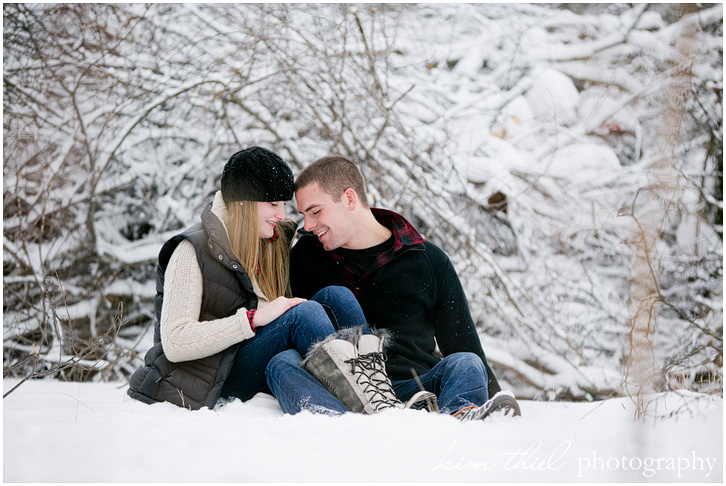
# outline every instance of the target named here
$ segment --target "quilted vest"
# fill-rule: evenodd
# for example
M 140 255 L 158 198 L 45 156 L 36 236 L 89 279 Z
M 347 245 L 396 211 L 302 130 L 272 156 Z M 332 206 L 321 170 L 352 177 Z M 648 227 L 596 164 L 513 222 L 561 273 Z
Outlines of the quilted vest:
M 204 407 L 213 408 L 221 394 L 224 383 L 230 372 L 239 344 L 234 345 L 214 355 L 197 360 L 173 363 L 164 356 L 160 335 L 160 318 L 164 295 L 164 275 L 171 256 L 180 242 L 187 239 L 194 246 L 203 281 L 203 292 L 199 321 L 212 320 L 233 315 L 240 307 L 257 308 L 258 301 L 249 278 L 229 247 L 226 231 L 222 222 L 211 212 L 211 202 L 202 213 L 202 222 L 173 237 L 163 245 L 159 254 L 156 283 L 154 345 L 146 354 L 144 367 L 134 372 L 130 379 L 128 395 L 145 403 L 153 403 L 166 401 L 194 410 Z

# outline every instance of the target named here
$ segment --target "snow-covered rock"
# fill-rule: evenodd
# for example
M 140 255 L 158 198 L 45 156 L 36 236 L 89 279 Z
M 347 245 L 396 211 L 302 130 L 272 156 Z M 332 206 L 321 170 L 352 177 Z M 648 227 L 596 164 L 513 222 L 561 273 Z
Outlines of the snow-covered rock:
M 532 88 L 525 94 L 535 117 L 542 123 L 554 123 L 558 125 L 568 126 L 576 120 L 579 93 L 571 79 L 561 72 L 552 68 L 541 67 L 535 69 L 531 76 L 533 83 Z
M 584 181 L 591 181 L 606 174 L 608 176 L 619 173 L 621 169 L 617 156 L 607 145 L 591 143 L 578 143 L 558 149 L 549 161 L 545 161 L 545 173 L 551 177 L 570 178 L 573 182 Z

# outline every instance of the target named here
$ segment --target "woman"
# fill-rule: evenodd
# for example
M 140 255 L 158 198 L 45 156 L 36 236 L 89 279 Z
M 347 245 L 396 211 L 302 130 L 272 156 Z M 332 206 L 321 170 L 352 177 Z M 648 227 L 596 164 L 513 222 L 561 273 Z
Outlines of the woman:
M 246 401 L 259 392 L 269 392 L 264 373 L 273 356 L 291 349 L 304 356 L 315 343 L 334 333 L 336 329 L 365 325 L 363 313 L 351 292 L 341 287 L 328 287 L 309 300 L 290 297 L 288 262 L 294 226 L 286 217 L 284 202 L 293 198 L 293 175 L 288 165 L 272 151 L 252 146 L 233 155 L 224 167 L 220 189 L 202 213 L 201 222 L 169 240 L 160 250 L 157 277 L 155 344 L 146 355 L 144 367 L 132 374 L 128 395 L 146 403 L 168 401 L 189 409 L 212 408 L 220 398 L 234 397 Z M 301 410 L 300 397 L 306 397 L 304 407 L 317 411 L 345 412 L 343 404 L 313 380 L 295 386 L 294 393 L 286 394 L 287 403 L 278 397 L 283 410 L 292 412 Z

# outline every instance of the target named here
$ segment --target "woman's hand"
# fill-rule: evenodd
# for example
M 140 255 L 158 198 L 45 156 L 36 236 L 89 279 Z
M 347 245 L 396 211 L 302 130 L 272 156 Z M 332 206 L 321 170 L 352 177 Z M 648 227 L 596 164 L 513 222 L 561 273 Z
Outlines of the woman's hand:
M 254 318 L 254 326 L 258 328 L 265 326 L 279 317 L 291 308 L 305 301 L 307 299 L 299 298 L 287 298 L 282 296 L 275 299 L 256 311 Z

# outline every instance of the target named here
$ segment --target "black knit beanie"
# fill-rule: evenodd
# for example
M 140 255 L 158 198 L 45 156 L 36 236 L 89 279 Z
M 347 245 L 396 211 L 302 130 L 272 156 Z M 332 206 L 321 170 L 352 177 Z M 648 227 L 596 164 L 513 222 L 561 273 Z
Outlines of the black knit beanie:
M 266 149 L 255 146 L 238 152 L 231 156 L 224 168 L 221 179 L 221 189 L 224 202 L 243 201 L 262 201 L 267 202 L 292 200 L 293 194 L 293 175 L 289 166 L 281 157 Z

